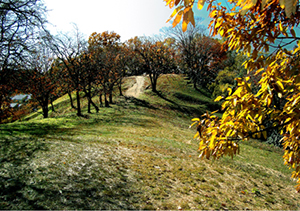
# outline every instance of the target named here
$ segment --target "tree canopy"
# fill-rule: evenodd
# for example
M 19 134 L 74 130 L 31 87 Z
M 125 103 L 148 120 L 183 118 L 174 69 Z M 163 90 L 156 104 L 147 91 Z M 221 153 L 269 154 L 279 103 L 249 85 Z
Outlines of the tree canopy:
M 247 60 L 244 64 L 248 72 L 261 77 L 258 84 L 251 83 L 250 77 L 236 78 L 237 85 L 235 89 L 228 88 L 228 96 L 219 96 L 215 101 L 222 101 L 223 116 L 219 119 L 215 115 L 207 113 L 203 115 L 201 119 L 197 118 L 193 119 L 197 127 L 197 134 L 194 136 L 199 138 L 200 142 L 199 148 L 200 156 L 208 158 L 212 157 L 217 158 L 227 155 L 232 156 L 239 152 L 239 142 L 254 137 L 266 137 L 268 129 L 277 129 L 283 137 L 281 141 L 284 149 L 284 163 L 294 170 L 291 177 L 298 179 L 297 191 L 300 192 L 300 140 L 300 125 L 299 121 L 300 115 L 300 76 L 299 69 L 300 53 L 300 44 L 296 29 L 299 25 L 300 17 L 298 0 L 241 0 L 237 1 L 227 0 L 225 6 L 215 0 L 199 0 L 197 4 L 198 9 L 202 9 L 206 2 L 212 19 L 209 26 L 212 35 L 220 35 L 225 38 L 223 48 L 237 51 L 248 56 Z M 173 19 L 173 26 L 177 25 L 182 19 L 182 28 L 184 32 L 190 22 L 194 25 L 194 14 L 192 10 L 197 1 L 191 0 L 165 0 L 170 7 L 175 9 L 169 20 Z M 266 120 L 272 123 L 267 125 Z

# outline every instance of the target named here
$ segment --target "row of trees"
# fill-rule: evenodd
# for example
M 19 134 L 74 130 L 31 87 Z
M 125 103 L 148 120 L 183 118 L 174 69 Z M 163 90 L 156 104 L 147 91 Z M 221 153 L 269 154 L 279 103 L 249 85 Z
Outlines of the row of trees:
M 64 93 L 69 95 L 72 108 L 76 109 L 77 115 L 82 117 L 81 97 L 86 97 L 88 101 L 88 110 L 90 114 L 92 106 L 98 112 L 101 105 L 107 107 L 112 103 L 114 91 L 117 86 L 122 96 L 122 80 L 125 76 L 147 73 L 150 79 L 152 91 L 157 92 L 157 80 L 161 74 L 170 73 L 185 73 L 198 91 L 199 87 L 208 89 L 208 84 L 213 82 L 219 71 L 225 67 L 228 54 L 222 50 L 220 41 L 207 36 L 203 27 L 188 27 L 188 32 L 184 34 L 178 27 L 164 29 L 162 38 L 136 37 L 121 43 L 119 34 L 112 32 L 92 33 L 87 41 L 75 25 L 73 32 L 66 33 L 53 36 L 45 29 L 46 21 L 45 14 L 46 10 L 40 0 L 8 0 L 0 5 L 2 28 L 1 47 L 0 94 L 0 122 L 6 119 L 13 114 L 10 105 L 10 97 L 17 93 L 29 93 L 42 109 L 44 117 L 48 117 L 48 106 L 51 102 L 53 111 L 54 109 L 52 102 Z M 100 105 L 97 105 L 93 100 L 95 96 L 99 97 Z M 76 95 L 75 104 L 72 95 L 75 90 Z
M 122 96 L 122 90 L 121 86 L 123 77 L 130 74 L 130 69 L 139 73 L 144 72 L 149 74 L 153 85 L 152 88 L 156 92 L 156 82 L 160 73 L 170 73 L 173 69 L 168 68 L 174 61 L 172 54 L 168 54 L 171 50 L 163 42 L 157 41 L 151 41 L 147 39 L 135 38 L 123 43 L 120 42 L 120 35 L 113 32 L 94 33 L 90 35 L 89 40 L 86 42 L 77 29 L 72 36 L 65 34 L 54 38 L 43 40 L 53 55 L 51 56 L 45 54 L 37 56 L 41 59 L 35 59 L 35 66 L 40 68 L 31 68 L 25 74 L 32 73 L 26 80 L 37 79 L 39 83 L 33 80 L 24 87 L 23 91 L 33 94 L 33 98 L 38 100 L 43 109 L 44 117 L 48 117 L 48 103 L 54 98 L 61 94 L 68 93 L 70 98 L 71 106 L 76 109 L 78 116 L 82 116 L 81 105 L 82 92 L 88 101 L 88 111 L 90 114 L 92 105 L 98 113 L 100 107 L 92 101 L 95 96 L 99 96 L 100 106 L 108 107 L 112 102 L 115 88 L 118 87 Z M 71 93 L 76 91 L 76 105 L 74 105 Z M 41 84 L 42 87 L 36 88 L 37 84 Z M 47 65 L 50 60 L 51 65 Z

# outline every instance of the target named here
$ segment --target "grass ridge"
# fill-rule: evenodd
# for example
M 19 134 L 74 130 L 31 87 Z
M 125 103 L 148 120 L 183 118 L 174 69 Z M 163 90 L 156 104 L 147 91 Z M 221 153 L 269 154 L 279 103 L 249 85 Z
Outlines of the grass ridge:
M 99 113 L 86 114 L 86 118 L 76 116 L 69 104 L 67 95 L 54 102 L 56 112 L 50 112 L 50 119 L 42 119 L 41 110 L 30 115 L 22 121 L 0 126 L 0 209 L 97 209 L 149 209 L 153 210 L 180 209 L 269 209 L 292 210 L 299 209 L 299 196 L 294 189 L 295 182 L 290 179 L 290 170 L 282 164 L 282 150 L 255 140 L 242 143 L 241 154 L 232 159 L 228 157 L 217 160 L 200 160 L 197 153 L 198 141 L 192 139 L 195 131 L 188 128 L 191 118 L 199 116 L 207 109 L 215 110 L 212 105 L 218 106 L 211 99 L 192 89 L 181 75 L 162 75 L 158 81 L 159 94 L 146 90 L 138 99 L 130 97 L 115 97 L 111 108 L 101 108 Z M 133 77 L 124 82 L 124 91 L 131 86 Z M 87 112 L 86 103 L 83 99 L 83 111 Z M 150 84 L 149 79 L 145 79 L 145 88 Z

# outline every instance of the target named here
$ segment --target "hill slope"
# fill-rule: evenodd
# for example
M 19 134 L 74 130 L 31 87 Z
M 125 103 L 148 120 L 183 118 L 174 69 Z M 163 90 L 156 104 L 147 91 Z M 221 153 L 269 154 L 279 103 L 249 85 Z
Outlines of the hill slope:
M 26 121 L 1 125 L 0 176 L 1 183 L 0 194 L 0 209 L 179 209 L 265 209 L 298 209 L 300 196 L 296 194 L 294 188 L 295 182 L 290 180 L 290 172 L 282 163 L 282 153 L 280 149 L 254 141 L 244 143 L 241 147 L 241 154 L 233 159 L 225 158 L 215 161 L 199 160 L 197 152 L 197 140 L 192 139 L 195 131 L 188 128 L 191 118 L 200 115 L 205 109 L 216 110 L 218 105 L 189 87 L 181 76 L 173 75 L 166 75 L 159 79 L 158 94 L 154 94 L 148 89 L 149 81 L 146 77 L 144 86 L 146 90 L 138 98 L 128 97 L 118 97 L 110 108 L 101 108 L 99 113 L 88 114 L 86 118 L 76 117 L 69 105 L 68 98 L 64 96 L 55 102 L 56 112 L 51 113 L 49 119 L 42 119 L 40 112 L 28 116 Z M 135 83 L 133 76 L 125 81 L 125 91 Z

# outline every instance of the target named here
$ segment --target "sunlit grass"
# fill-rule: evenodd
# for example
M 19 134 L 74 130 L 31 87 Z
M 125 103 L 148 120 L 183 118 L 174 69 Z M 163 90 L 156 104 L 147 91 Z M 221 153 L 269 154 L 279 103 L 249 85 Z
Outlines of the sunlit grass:
M 165 76 L 160 79 L 159 89 L 164 98 L 146 91 L 140 99 L 116 97 L 111 108 L 101 108 L 99 113 L 86 114 L 86 107 L 82 108 L 87 117 L 76 117 L 68 102 L 68 97 L 60 99 L 56 104 L 56 113 L 52 113 L 52 118 L 44 119 L 37 115 L 26 121 L 0 125 L 1 132 L 0 167 L 0 209 L 120 209 L 124 210 L 131 209 L 183 209 L 288 209 L 294 210 L 299 209 L 299 196 L 294 190 L 295 181 L 290 180 L 290 170 L 283 165 L 281 149 L 254 140 L 241 144 L 241 153 L 233 159 L 225 157 L 215 161 L 199 159 L 197 151 L 198 141 L 192 139 L 195 131 L 188 128 L 192 117 L 200 115 L 202 110 L 210 107 L 209 99 L 187 87 L 179 89 L 185 83 L 181 77 L 175 76 L 169 78 Z M 180 109 L 193 108 L 200 107 L 189 114 Z M 184 99 L 176 97 L 179 92 L 184 94 Z M 129 87 L 132 82 L 127 82 Z

